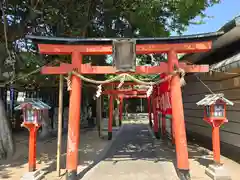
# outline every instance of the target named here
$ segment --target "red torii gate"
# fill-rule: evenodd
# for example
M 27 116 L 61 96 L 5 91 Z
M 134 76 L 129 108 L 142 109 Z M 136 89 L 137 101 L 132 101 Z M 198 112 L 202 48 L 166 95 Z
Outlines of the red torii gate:
M 147 94 L 146 96 L 147 90 L 139 89 L 134 89 L 134 86 L 138 85 L 138 86 L 142 84 L 135 82 L 128 81 L 123 83 L 121 87 L 127 86 L 131 86 L 132 89 L 125 90 L 127 89 L 119 90 L 107 90 L 105 91 L 111 92 L 115 91 L 116 93 L 120 93 L 119 97 L 118 95 L 120 101 L 119 108 L 119 121 L 121 126 L 122 118 L 122 111 L 123 99 L 134 98 L 147 98 L 148 104 L 148 108 L 149 124 L 151 128 L 152 126 L 152 119 L 151 112 L 152 114 L 151 106 L 152 108 L 151 99 L 152 95 L 151 94 L 148 98 Z M 113 88 L 120 84 L 120 82 L 110 82 L 112 83 L 108 83 L 104 84 L 105 88 L 107 86 L 112 86 Z M 123 95 L 123 94 L 126 90 L 126 94 Z M 157 137 L 155 132 L 155 135 L 158 139 L 158 135 Z M 134 95 L 129 95 L 129 94 L 133 94 Z M 157 126 L 157 124 L 154 125 Z M 111 114 L 110 112 L 109 115 Z
M 113 100 L 114 102 L 114 96 L 118 96 L 116 97 L 119 98 L 120 103 L 119 106 L 119 124 L 121 127 L 122 121 L 122 112 L 123 106 L 122 108 L 123 103 L 123 99 L 126 98 L 139 98 L 143 97 L 146 98 L 147 96 L 146 94 L 147 90 L 143 89 L 121 89 L 117 90 L 105 90 L 101 93 L 104 95 L 110 95 L 109 102 L 109 113 L 108 130 L 108 140 L 111 140 L 112 138 L 112 129 L 113 115 L 114 105 Z M 106 85 L 105 83 L 104 85 Z
M 38 43 L 39 53 L 46 54 L 71 55 L 72 59 L 71 65 L 62 63 L 59 67 L 43 67 L 41 72 L 44 74 L 65 74 L 77 68 L 79 74 L 117 74 L 116 68 L 109 66 L 92 66 L 89 64 L 82 64 L 82 55 L 89 55 L 112 54 L 112 39 L 91 39 L 57 38 L 30 36 L 26 37 Z M 184 63 L 179 63 L 178 60 L 177 53 L 186 53 L 205 52 L 210 50 L 212 46 L 211 38 L 221 35 L 216 33 L 199 36 L 187 36 L 167 38 L 146 38 L 136 39 L 136 53 L 139 54 L 162 53 L 167 53 L 168 57 L 168 63 L 161 62 L 159 66 L 150 67 L 142 66 L 137 66 L 136 70 L 133 74 L 149 74 L 170 73 L 174 72 L 175 67 L 183 69 L 186 73 L 193 72 L 208 72 L 209 68 L 208 65 L 188 65 Z M 70 93 L 69 114 L 68 136 L 67 155 L 66 168 L 67 166 L 67 180 L 77 180 L 77 175 L 78 158 L 79 136 L 80 112 L 81 98 L 81 90 L 82 84 L 80 79 L 76 75 L 72 75 L 72 89 Z M 179 172 L 182 176 L 189 176 L 189 168 L 187 144 L 186 137 L 184 117 L 180 81 L 180 77 L 176 75 L 172 77 L 170 84 L 170 89 L 172 109 L 172 119 L 174 128 L 176 151 L 177 161 L 177 165 Z
M 115 90 L 111 89 L 107 89 L 102 92 L 102 94 L 118 94 L 118 98 L 120 102 L 119 107 L 119 124 L 121 127 L 122 122 L 123 104 L 123 99 L 136 98 L 147 98 L 146 92 L 148 91 L 144 89 L 134 89 L 134 86 L 138 85 L 142 85 L 141 84 L 134 82 L 130 81 L 126 81 L 121 85 L 121 89 L 122 88 L 125 86 L 131 86 L 131 89 L 122 89 Z M 107 83 L 103 84 L 104 87 L 109 86 L 113 88 L 115 88 L 121 83 L 119 82 L 109 82 L 111 83 Z M 151 123 L 151 113 L 149 117 L 150 125 Z M 112 113 L 110 111 L 109 113 L 109 117 L 110 117 Z M 149 109 L 151 112 L 151 104 L 149 104 L 150 109 Z M 111 102 L 112 104 L 112 101 L 110 101 L 109 104 L 109 106 Z M 110 139 L 110 137 L 107 138 Z M 110 134 L 112 133 L 108 133 Z M 112 135 L 108 135 L 110 136 Z
M 122 108 L 123 103 L 123 99 L 138 98 L 145 99 L 149 99 L 149 98 L 146 94 L 146 93 L 144 94 L 130 95 L 120 95 L 118 96 L 120 100 L 119 111 L 119 121 L 121 126 L 122 120 L 122 110 L 123 106 Z M 148 112 L 150 108 L 151 110 L 151 105 L 149 106 L 148 104 L 148 109 L 149 107 Z M 151 121 L 150 118 L 149 121 Z M 146 91 L 147 93 L 147 90 Z

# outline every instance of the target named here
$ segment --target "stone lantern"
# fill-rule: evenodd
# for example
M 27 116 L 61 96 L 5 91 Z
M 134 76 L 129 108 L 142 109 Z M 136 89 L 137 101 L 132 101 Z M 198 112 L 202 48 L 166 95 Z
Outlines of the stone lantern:
M 27 177 L 30 177 L 30 175 L 33 179 L 36 178 L 37 174 L 35 173 L 36 169 L 36 142 L 37 132 L 42 123 L 42 117 L 44 112 L 49 110 L 51 107 L 46 104 L 40 100 L 36 99 L 29 99 L 25 98 L 24 101 L 14 108 L 14 110 L 22 110 L 23 112 L 23 118 L 24 120 L 21 126 L 27 128 L 29 131 L 29 158 L 28 162 L 29 166 L 29 173 L 26 174 Z
M 206 169 L 206 174 L 210 176 L 213 179 L 223 179 L 221 178 L 227 179 L 231 179 L 229 175 L 227 173 L 220 161 L 220 136 L 219 132 L 220 126 L 228 121 L 226 117 L 226 105 L 233 105 L 233 102 L 230 101 L 225 98 L 224 99 L 224 94 L 209 94 L 211 95 L 206 95 L 203 99 L 196 103 L 199 106 L 204 106 L 204 117 L 203 119 L 212 126 L 212 142 L 213 146 L 214 164 L 210 165 L 208 169 Z

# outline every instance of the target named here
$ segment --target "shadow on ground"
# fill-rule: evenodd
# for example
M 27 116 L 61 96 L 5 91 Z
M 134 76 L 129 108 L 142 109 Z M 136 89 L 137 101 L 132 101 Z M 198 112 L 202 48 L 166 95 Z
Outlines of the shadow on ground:
M 19 131 L 21 132 L 17 132 L 13 133 L 13 137 L 14 141 L 16 144 L 16 151 L 13 156 L 5 160 L 0 160 L 0 179 L 12 179 L 13 175 L 14 177 L 14 171 L 13 173 L 12 169 L 15 168 L 19 171 L 23 171 L 26 165 L 25 165 L 28 161 L 28 132 L 26 131 Z
M 188 145 L 189 159 L 193 159 L 193 160 L 198 162 L 199 164 L 203 166 L 208 167 L 209 165 L 214 163 L 213 158 L 212 158 L 207 150 L 203 149 L 198 145 L 197 144 L 189 143 Z
M 6 160 L 0 160 L 0 179 L 19 179 L 24 173 L 28 171 L 28 131 L 23 131 L 13 134 L 16 144 L 16 151 L 13 157 Z M 53 134 L 46 139 L 38 140 L 37 145 L 37 169 L 44 167 L 47 163 L 56 161 L 57 143 L 57 139 L 56 134 Z M 91 156 L 94 154 L 100 154 L 96 151 L 101 151 L 102 149 L 95 150 L 92 145 L 91 140 L 98 139 L 97 132 L 93 135 L 87 135 L 89 131 L 94 131 L 91 129 L 81 129 L 81 136 L 83 137 L 81 146 L 79 150 L 81 154 L 85 154 L 85 156 Z M 65 158 L 67 143 L 67 137 L 65 132 L 62 138 L 62 156 L 61 169 L 65 169 Z M 48 170 L 48 173 L 51 173 L 56 170 L 56 164 L 52 163 Z M 87 166 L 92 163 L 85 158 L 84 161 L 80 161 L 82 166 Z
M 78 177 L 80 179 L 93 167 L 102 161 L 112 162 L 113 165 L 117 165 L 118 163 L 126 161 L 126 162 L 142 160 L 146 161 L 150 161 L 154 163 L 165 162 L 171 162 L 175 165 L 175 152 L 173 148 L 166 143 L 161 141 L 157 141 L 153 138 L 148 129 L 148 124 L 139 123 L 135 121 L 134 124 L 124 124 L 124 128 L 117 138 L 113 143 L 112 146 L 103 158 L 98 160 L 90 167 L 84 171 L 81 172 Z
M 148 125 L 140 122 L 135 121 L 134 124 L 125 124 L 123 130 L 117 139 L 113 142 L 112 146 L 103 158 L 96 161 L 78 175 L 79 179 L 80 179 L 92 168 L 100 162 L 103 161 L 111 162 L 113 166 L 118 164 L 118 163 L 126 161 L 127 162 L 137 161 L 139 160 L 150 161 L 154 163 L 164 163 L 168 162 L 172 163 L 175 169 L 175 173 L 178 174 L 176 163 L 175 147 L 171 145 L 169 140 L 165 139 L 166 140 L 157 140 L 153 138 L 148 129 Z M 201 150 L 194 144 L 189 144 L 188 147 L 189 154 L 189 158 L 201 165 L 205 167 L 212 163 L 212 160 L 204 157 L 208 155 L 207 151 Z
M 154 139 L 148 129 L 148 125 L 134 120 L 134 124 L 126 124 L 123 130 L 117 139 L 112 144 L 112 146 L 104 156 L 102 156 L 107 142 L 106 138 L 104 139 L 99 139 L 97 132 L 92 135 L 88 135 L 88 132 L 93 130 L 89 129 L 81 130 L 81 135 L 79 153 L 80 153 L 79 160 L 80 167 L 78 177 L 80 179 L 95 166 L 102 161 L 111 162 L 114 166 L 121 162 L 128 161 L 135 161 L 139 160 L 150 161 L 154 163 L 169 162 L 173 164 L 177 174 L 176 165 L 175 147 L 171 145 L 170 141 L 166 140 L 158 140 Z M 21 177 L 27 171 L 28 149 L 28 133 L 23 133 L 21 135 L 16 133 L 17 148 L 16 146 L 17 151 L 12 159 L 4 161 L 0 161 L 0 179 L 13 179 L 17 177 Z M 55 161 L 57 148 L 57 138 L 54 136 L 45 141 L 39 141 L 37 145 L 37 158 L 38 166 L 40 167 L 51 161 Z M 211 158 L 205 158 L 210 155 L 204 150 L 200 150 L 198 145 L 190 143 L 188 146 L 189 158 L 205 167 L 212 163 Z M 62 152 L 61 169 L 64 169 L 62 176 L 64 176 L 66 160 L 66 155 L 65 157 L 67 142 L 67 138 L 64 134 L 63 139 Z M 45 170 L 48 172 L 45 176 L 49 176 L 51 180 L 63 178 L 56 178 L 56 163 L 54 162 Z
M 240 163 L 240 158 L 239 153 L 240 155 L 240 148 L 223 142 L 221 142 L 221 154 L 238 163 Z M 197 133 L 192 132 L 188 132 L 187 135 L 188 139 L 193 143 L 197 144 L 207 149 L 212 150 L 212 141 L 211 137 L 203 136 Z

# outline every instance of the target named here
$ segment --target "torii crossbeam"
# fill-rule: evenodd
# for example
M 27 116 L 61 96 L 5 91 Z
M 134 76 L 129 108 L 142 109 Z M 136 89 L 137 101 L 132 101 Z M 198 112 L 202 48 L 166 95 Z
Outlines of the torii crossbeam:
M 106 90 L 102 92 L 102 94 L 117 95 L 121 95 L 119 94 L 124 95 L 144 95 L 148 92 L 147 91 L 146 89 L 123 89 L 119 90 Z
M 92 66 L 89 64 L 74 65 L 74 64 L 61 63 L 59 67 L 50 67 L 46 66 L 42 68 L 41 73 L 44 74 L 66 74 L 71 71 L 77 68 L 77 69 L 81 69 L 81 74 L 118 74 L 116 68 L 109 66 Z M 164 62 L 161 62 L 159 66 L 137 66 L 136 68 L 136 72 L 130 74 L 157 74 L 165 72 L 167 72 L 168 64 Z M 179 63 L 179 68 L 183 69 L 184 71 L 188 73 L 199 72 L 208 72 L 209 70 L 209 66 L 207 65 L 188 65 L 185 63 Z M 73 55 L 77 52 L 72 52 Z
M 175 72 L 175 67 L 183 69 L 186 73 L 199 72 L 208 72 L 209 68 L 208 65 L 188 65 L 184 63 L 179 63 L 177 53 L 188 53 L 205 52 L 210 50 L 212 46 L 212 40 L 223 34 L 218 32 L 191 36 L 185 36 L 165 38 L 142 38 L 136 39 L 136 53 L 139 54 L 166 53 L 168 57 L 168 62 L 163 62 L 158 66 L 152 66 L 148 67 L 144 66 L 137 66 L 134 74 L 148 74 L 171 73 Z M 112 45 L 113 39 L 99 39 L 53 38 L 49 37 L 27 36 L 27 38 L 31 39 L 38 44 L 39 51 L 43 54 L 48 54 L 71 55 L 72 59 L 70 64 L 62 64 L 58 67 L 43 67 L 41 72 L 44 74 L 65 74 L 77 68 L 79 74 L 117 74 L 116 68 L 109 66 L 90 66 L 92 65 L 82 63 L 82 55 L 91 55 L 112 54 Z M 177 162 L 177 166 L 179 173 L 183 176 L 189 175 L 189 166 L 184 117 L 180 82 L 180 78 L 178 75 L 174 75 L 171 80 L 170 86 L 170 90 L 172 109 L 172 120 L 174 128 Z M 76 180 L 77 178 L 78 155 L 79 139 L 80 110 L 81 100 L 81 79 L 75 75 L 72 75 L 72 87 L 69 106 L 68 144 L 67 153 L 67 180 Z

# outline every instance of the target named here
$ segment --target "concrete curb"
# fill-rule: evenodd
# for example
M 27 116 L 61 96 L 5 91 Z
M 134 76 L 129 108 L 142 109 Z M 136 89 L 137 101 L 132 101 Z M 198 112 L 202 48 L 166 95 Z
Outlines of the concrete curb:
M 87 168 L 82 171 L 79 176 L 80 176 L 80 179 L 85 180 L 83 179 L 88 179 L 89 175 L 90 177 L 91 175 L 98 166 L 97 165 L 100 161 L 104 159 L 112 146 L 112 145 L 116 140 L 117 138 L 121 133 L 124 128 L 125 125 L 123 123 L 122 125 L 119 129 L 117 133 L 113 136 L 112 140 L 108 140 L 110 141 L 104 149 L 100 154 L 94 161 L 94 163 Z M 81 174 L 82 172 L 82 176 Z

